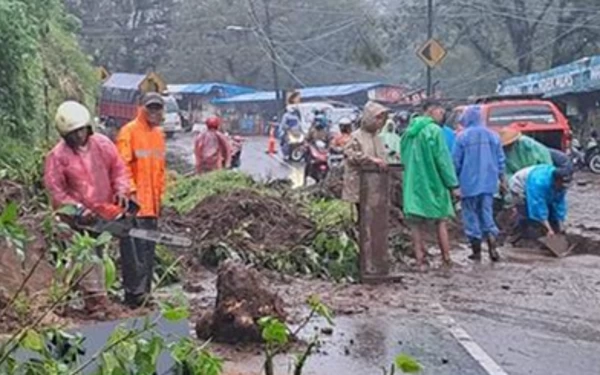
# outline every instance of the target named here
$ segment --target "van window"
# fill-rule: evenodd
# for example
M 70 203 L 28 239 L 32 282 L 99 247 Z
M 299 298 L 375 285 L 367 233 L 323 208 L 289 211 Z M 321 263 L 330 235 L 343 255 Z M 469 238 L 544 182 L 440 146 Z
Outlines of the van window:
M 516 122 L 531 122 L 537 124 L 555 124 L 557 121 L 556 117 L 550 106 L 542 104 L 533 104 L 529 105 L 499 106 L 494 106 L 490 108 L 488 118 L 488 126 L 508 126 Z
M 165 112 L 168 113 L 174 113 L 179 112 L 179 108 L 176 100 L 173 98 L 167 97 L 169 98 L 165 98 Z

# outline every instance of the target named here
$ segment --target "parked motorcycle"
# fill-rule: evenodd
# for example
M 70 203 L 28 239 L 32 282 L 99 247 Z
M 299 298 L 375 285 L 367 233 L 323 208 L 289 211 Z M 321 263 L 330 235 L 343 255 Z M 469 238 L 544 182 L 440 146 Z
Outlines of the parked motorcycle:
M 595 174 L 600 174 L 600 146 L 596 140 L 593 137 L 586 145 L 585 149 L 582 148 L 580 142 L 576 139 L 572 140 L 571 153 L 572 161 L 574 166 L 578 169 L 582 169 L 587 168 Z
M 305 170 L 304 177 L 304 185 L 306 185 L 308 176 L 317 182 L 317 183 L 323 180 L 326 176 L 329 170 L 328 161 L 328 153 L 327 144 L 324 142 L 319 140 L 307 145 Z

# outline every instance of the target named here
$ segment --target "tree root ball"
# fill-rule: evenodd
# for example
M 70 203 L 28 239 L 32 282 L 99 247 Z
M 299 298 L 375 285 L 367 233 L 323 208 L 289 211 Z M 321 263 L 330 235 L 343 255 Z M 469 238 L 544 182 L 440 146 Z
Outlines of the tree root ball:
M 261 331 L 258 322 L 262 317 L 270 316 L 285 321 L 286 317 L 281 298 L 267 288 L 264 278 L 255 270 L 238 263 L 228 261 L 221 266 L 218 272 L 217 287 L 217 299 L 214 311 L 203 313 L 196 322 L 196 333 L 199 339 L 205 340 L 211 338 L 218 342 L 233 344 L 244 342 L 258 342 L 262 341 Z

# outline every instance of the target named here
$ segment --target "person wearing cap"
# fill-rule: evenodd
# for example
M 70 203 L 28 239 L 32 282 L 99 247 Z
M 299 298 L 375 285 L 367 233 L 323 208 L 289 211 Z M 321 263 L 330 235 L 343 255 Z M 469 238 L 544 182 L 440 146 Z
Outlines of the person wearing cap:
M 458 182 L 451 156 L 446 143 L 440 125 L 444 118 L 445 109 L 438 103 L 434 102 L 427 102 L 424 107 L 425 114 L 412 120 L 401 140 L 401 159 L 404 166 L 403 183 L 403 201 L 404 215 L 411 224 L 412 238 L 415 250 L 417 265 L 421 271 L 425 271 L 424 256 L 425 252 L 423 236 L 424 224 L 428 221 L 434 221 L 437 225 L 438 239 L 445 265 L 451 266 L 450 247 L 447 225 L 447 220 L 455 215 L 454 211 L 452 195 L 459 196 Z
M 343 149 L 350 140 L 352 136 L 353 126 L 352 120 L 346 117 L 340 119 L 338 124 L 340 132 L 333 138 L 332 142 L 331 147 L 335 149 Z
M 557 168 L 551 165 L 536 165 L 518 171 L 509 181 L 509 187 L 520 215 L 518 226 L 522 233 L 526 231 L 529 222 L 537 222 L 543 226 L 549 236 L 560 233 L 567 214 L 566 192 L 572 178 L 572 172 L 565 168 Z
M 86 218 L 94 216 L 93 208 L 99 204 L 107 204 L 118 203 L 126 207 L 129 193 L 129 182 L 125 166 L 119 155 L 118 150 L 111 140 L 102 134 L 94 133 L 89 109 L 77 102 L 67 101 L 60 105 L 56 113 L 55 124 L 58 132 L 62 138 L 46 157 L 44 173 L 44 184 L 50 196 L 52 206 L 56 209 L 70 205 L 79 207 L 82 211 L 82 217 Z M 83 295 L 85 309 L 92 315 L 106 313 L 108 300 L 104 280 L 104 273 L 100 265 L 96 263 L 81 281 L 80 286 Z M 98 256 L 102 256 L 98 250 Z
M 499 255 L 496 248 L 496 239 L 500 231 L 495 223 L 493 209 L 494 197 L 499 191 L 499 186 L 505 186 L 504 178 L 505 158 L 499 136 L 494 132 L 486 127 L 482 119 L 481 105 L 467 106 L 459 121 L 465 130 L 457 137 L 453 152 L 454 165 L 459 179 L 461 195 L 462 218 L 465 233 L 471 245 L 472 251 L 471 260 L 481 261 L 482 241 L 487 242 L 490 259 L 495 262 L 499 260 Z
M 130 196 L 139 204 L 140 208 L 136 218 L 137 228 L 152 230 L 156 229 L 158 225 L 157 221 L 160 214 L 161 202 L 165 191 L 166 181 L 165 136 L 160 126 L 164 115 L 164 98 L 156 92 L 145 93 L 141 100 L 141 106 L 135 119 L 121 128 L 117 138 L 117 146 L 120 154 L 125 163 L 130 181 Z M 123 283 L 125 291 L 125 303 L 133 308 L 141 306 L 150 294 L 153 275 L 155 250 L 155 243 L 148 241 L 136 239 L 122 240 L 121 249 Z
M 196 173 L 201 174 L 230 167 L 232 155 L 232 148 L 228 137 L 220 131 L 221 119 L 216 116 L 211 116 L 206 121 L 207 130 L 199 134 L 196 139 L 194 148 L 196 163 Z
M 550 152 L 547 147 L 530 137 L 523 135 L 518 131 L 510 129 L 504 129 L 500 132 L 500 136 L 506 157 L 506 176 L 509 178 L 518 171 L 527 167 L 539 164 L 547 164 L 552 165 L 552 158 Z

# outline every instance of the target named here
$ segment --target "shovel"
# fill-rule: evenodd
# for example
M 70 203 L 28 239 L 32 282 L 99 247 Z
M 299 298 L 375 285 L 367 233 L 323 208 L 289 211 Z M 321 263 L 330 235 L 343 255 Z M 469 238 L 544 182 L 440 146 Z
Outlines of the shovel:
M 572 250 L 574 246 L 570 246 L 566 236 L 563 234 L 557 234 L 553 236 L 546 236 L 538 238 L 538 241 L 551 251 L 557 258 L 562 258 L 568 255 Z

